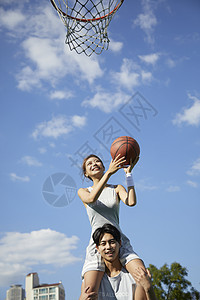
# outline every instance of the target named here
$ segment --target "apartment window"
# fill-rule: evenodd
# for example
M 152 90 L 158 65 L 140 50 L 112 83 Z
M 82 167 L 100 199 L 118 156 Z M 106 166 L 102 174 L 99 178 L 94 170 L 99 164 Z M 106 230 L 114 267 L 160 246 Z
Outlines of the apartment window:
M 54 294 L 50 294 L 49 296 L 49 300 L 51 300 L 56 299 L 56 295 Z
M 39 296 L 39 300 L 48 300 L 48 295 L 41 295 L 43 296 Z
M 49 293 L 55 293 L 55 287 L 51 287 L 50 289 L 49 287 Z
M 34 291 L 34 295 L 37 295 L 38 293 L 38 289 L 35 289 Z
M 39 289 L 39 294 L 44 294 L 48 293 L 48 288 L 43 288 Z

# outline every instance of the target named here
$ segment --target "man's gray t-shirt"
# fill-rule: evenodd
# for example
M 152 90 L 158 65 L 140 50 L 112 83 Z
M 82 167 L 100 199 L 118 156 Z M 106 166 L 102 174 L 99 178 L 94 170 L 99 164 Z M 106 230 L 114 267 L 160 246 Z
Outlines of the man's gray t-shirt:
M 99 300 L 133 300 L 135 288 L 136 286 L 135 282 L 132 276 L 131 276 L 123 267 L 121 271 L 117 276 L 113 277 L 110 277 L 105 273 L 102 279 L 99 290 L 98 299 Z

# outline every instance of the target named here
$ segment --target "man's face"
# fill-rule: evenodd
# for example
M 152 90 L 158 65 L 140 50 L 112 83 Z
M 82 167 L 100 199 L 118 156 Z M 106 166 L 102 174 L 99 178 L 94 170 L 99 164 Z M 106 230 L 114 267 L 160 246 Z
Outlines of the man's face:
M 117 242 L 114 237 L 110 234 L 109 233 L 105 233 L 101 240 L 99 245 L 97 248 L 99 252 L 103 259 L 109 262 L 113 262 L 114 260 L 118 258 L 119 251 L 121 244 L 122 243 Z

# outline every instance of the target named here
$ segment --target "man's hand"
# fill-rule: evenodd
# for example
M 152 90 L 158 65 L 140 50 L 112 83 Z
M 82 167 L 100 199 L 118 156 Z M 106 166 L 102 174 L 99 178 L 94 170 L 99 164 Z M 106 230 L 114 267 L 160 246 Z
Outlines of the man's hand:
M 137 284 L 143 287 L 146 292 L 148 292 L 150 289 L 152 285 L 151 284 L 151 275 L 148 269 L 147 268 L 145 272 L 142 268 L 138 267 L 135 271 L 134 273 L 135 277 L 134 277 L 136 281 Z
M 88 288 L 85 288 L 85 290 L 83 290 L 79 299 L 80 300 L 97 300 L 98 298 L 98 296 L 96 292 L 89 292 L 88 294 L 88 291 L 90 287 L 86 287 Z
M 151 275 L 149 270 L 148 269 L 144 270 L 141 268 L 137 268 L 135 271 L 135 276 L 136 284 L 142 286 L 145 292 L 147 300 L 157 300 L 157 298 L 155 294 L 151 280 Z

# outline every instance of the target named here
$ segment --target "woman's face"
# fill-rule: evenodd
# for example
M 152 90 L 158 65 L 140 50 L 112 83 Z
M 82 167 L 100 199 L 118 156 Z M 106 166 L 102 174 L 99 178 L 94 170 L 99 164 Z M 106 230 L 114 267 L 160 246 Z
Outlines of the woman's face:
M 98 176 L 103 174 L 104 170 L 104 167 L 100 159 L 96 157 L 91 157 L 87 159 L 85 165 L 85 176 L 88 177 L 93 178 L 91 177 L 96 177 L 98 174 Z

